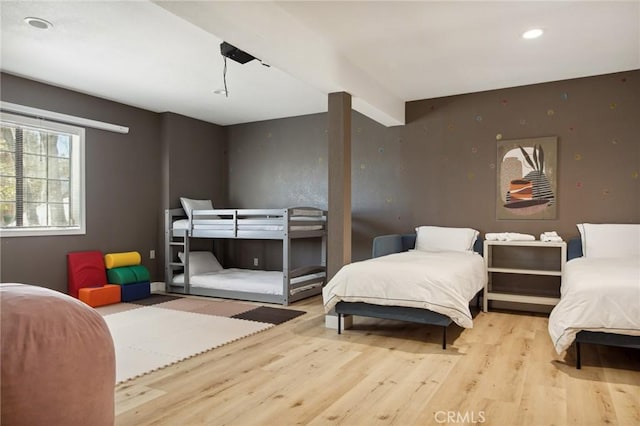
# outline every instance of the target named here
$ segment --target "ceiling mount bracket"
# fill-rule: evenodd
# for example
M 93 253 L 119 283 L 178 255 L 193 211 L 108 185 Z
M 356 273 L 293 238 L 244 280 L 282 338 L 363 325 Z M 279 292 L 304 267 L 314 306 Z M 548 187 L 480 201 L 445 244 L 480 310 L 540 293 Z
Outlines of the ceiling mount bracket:
M 253 60 L 257 58 L 245 52 L 226 42 L 222 42 L 220 45 L 220 49 L 222 56 L 233 60 L 241 64 L 244 64 Z

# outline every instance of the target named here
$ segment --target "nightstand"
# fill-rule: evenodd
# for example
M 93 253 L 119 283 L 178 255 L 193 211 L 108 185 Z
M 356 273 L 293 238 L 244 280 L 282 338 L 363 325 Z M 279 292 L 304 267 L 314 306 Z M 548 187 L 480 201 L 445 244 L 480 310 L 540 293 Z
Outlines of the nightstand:
M 492 276 L 495 274 L 520 274 L 546 276 L 555 276 L 562 277 L 566 261 L 566 253 L 567 247 L 565 242 L 519 241 L 492 241 L 484 240 L 484 258 L 488 276 L 488 280 L 484 288 L 483 307 L 483 311 L 487 313 L 490 300 L 546 305 L 555 305 L 560 300 L 556 297 L 538 296 L 505 292 L 498 292 L 492 291 Z M 545 250 L 552 250 L 557 252 L 559 262 L 554 262 L 554 265 L 549 267 L 533 267 L 529 268 L 520 264 L 518 265 L 508 265 L 502 264 L 496 267 L 493 257 L 493 250 L 498 247 L 508 247 L 509 251 L 516 250 L 524 248 L 536 255 L 538 251 Z

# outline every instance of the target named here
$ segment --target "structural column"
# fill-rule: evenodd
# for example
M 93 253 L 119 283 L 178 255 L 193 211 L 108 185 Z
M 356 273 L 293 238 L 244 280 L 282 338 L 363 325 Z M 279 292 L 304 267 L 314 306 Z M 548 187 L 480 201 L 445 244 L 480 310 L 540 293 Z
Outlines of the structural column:
M 328 279 L 332 278 L 342 266 L 351 262 L 351 119 L 351 95 L 344 92 L 328 94 L 328 252 L 327 259 Z

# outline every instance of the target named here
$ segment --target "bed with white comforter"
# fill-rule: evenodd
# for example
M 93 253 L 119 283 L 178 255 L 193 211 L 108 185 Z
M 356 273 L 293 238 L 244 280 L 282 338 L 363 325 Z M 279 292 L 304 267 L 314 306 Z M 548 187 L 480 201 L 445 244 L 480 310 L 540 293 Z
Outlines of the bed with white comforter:
M 411 250 L 407 252 L 397 253 L 353 263 L 345 266 L 335 275 L 323 290 L 324 309 L 328 312 L 339 302 L 363 302 L 377 305 L 422 308 L 448 316 L 457 324 L 466 328 L 472 328 L 472 318 L 469 308 L 469 301 L 484 287 L 487 277 L 483 259 L 479 254 L 469 251 L 441 251 L 433 252 L 418 250 Z
M 635 336 L 640 336 L 640 257 L 636 256 L 600 258 L 579 257 L 567 262 L 561 288 L 561 300 L 551 313 L 549 319 L 549 332 L 556 351 L 560 354 L 572 344 L 577 333 L 583 330 Z

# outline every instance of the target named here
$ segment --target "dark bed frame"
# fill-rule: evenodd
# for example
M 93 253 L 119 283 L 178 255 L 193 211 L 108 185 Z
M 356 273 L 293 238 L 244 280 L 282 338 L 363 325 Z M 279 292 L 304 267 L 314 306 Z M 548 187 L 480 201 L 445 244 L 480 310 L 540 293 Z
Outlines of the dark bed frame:
M 584 330 L 577 333 L 575 340 L 576 362 L 576 369 L 581 369 L 581 344 L 584 343 L 633 348 L 640 349 L 640 336 L 633 336 L 602 332 L 593 332 Z M 582 243 L 580 238 L 573 238 L 568 241 L 567 256 L 568 260 L 583 256 L 582 247 Z
M 422 324 L 441 326 L 443 331 L 442 340 L 442 348 L 446 350 L 446 335 L 447 327 L 453 322 L 449 317 L 426 309 L 398 306 L 377 305 L 361 302 L 341 302 L 336 303 L 335 310 L 338 315 L 338 334 L 341 334 L 341 324 L 344 315 L 351 315 L 412 322 Z M 375 237 L 373 243 L 372 256 L 373 258 L 395 253 L 405 252 L 415 247 L 416 234 L 395 234 Z M 483 241 L 479 236 L 474 246 L 474 251 L 483 255 Z M 484 290 L 480 290 L 477 295 L 477 307 L 479 308 L 481 295 Z

